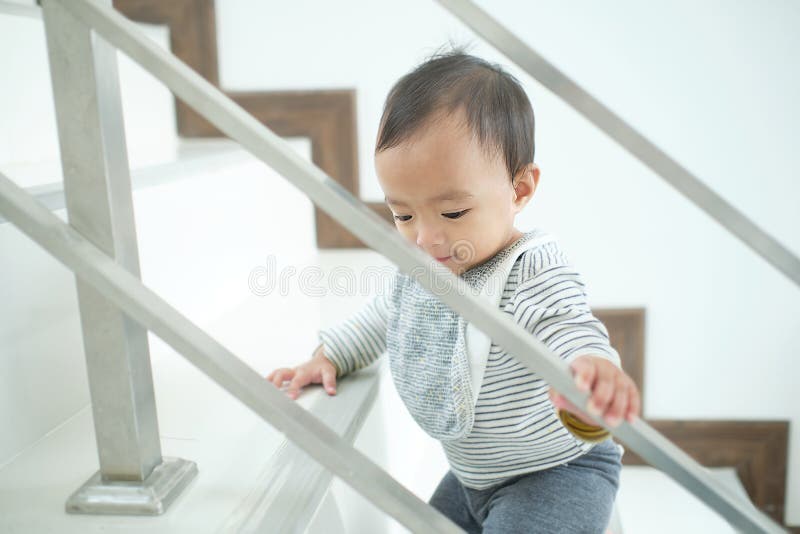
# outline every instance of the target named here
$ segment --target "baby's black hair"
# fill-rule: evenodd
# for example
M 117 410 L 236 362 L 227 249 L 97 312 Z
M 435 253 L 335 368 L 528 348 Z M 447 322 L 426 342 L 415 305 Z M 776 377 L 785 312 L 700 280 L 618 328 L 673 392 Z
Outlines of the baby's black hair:
M 383 109 L 375 153 L 400 145 L 440 111 L 451 113 L 463 108 L 468 126 L 488 153 L 502 155 L 512 180 L 527 165 L 533 162 L 535 148 L 534 139 L 535 120 L 531 104 L 519 82 L 499 66 L 458 50 L 432 56 L 398 81 L 390 91 Z

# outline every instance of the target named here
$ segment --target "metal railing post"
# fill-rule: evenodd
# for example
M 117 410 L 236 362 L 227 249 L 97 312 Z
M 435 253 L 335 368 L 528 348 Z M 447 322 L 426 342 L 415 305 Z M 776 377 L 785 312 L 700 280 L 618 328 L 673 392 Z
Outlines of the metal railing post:
M 146 330 L 93 287 L 76 277 L 77 290 L 100 467 L 100 471 L 67 500 L 66 510 L 73 513 L 160 514 L 196 474 L 196 465 L 183 459 L 162 459 Z M 70 225 L 136 277 L 140 276 L 129 169 L 125 141 L 116 59 L 116 50 L 57 2 L 44 2 L 43 10 L 63 170 L 66 203 Z

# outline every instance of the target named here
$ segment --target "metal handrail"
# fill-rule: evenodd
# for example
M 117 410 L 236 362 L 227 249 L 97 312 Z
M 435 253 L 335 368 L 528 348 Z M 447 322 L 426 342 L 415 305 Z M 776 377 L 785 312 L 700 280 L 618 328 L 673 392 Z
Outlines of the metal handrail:
M 167 85 L 173 92 L 223 132 L 278 171 L 360 239 L 397 264 L 403 272 L 424 273 L 419 282 L 493 339 L 502 339 L 507 350 L 577 405 L 585 405 L 589 396 L 576 388 L 566 365 L 511 318 L 474 296 L 464 281 L 408 243 L 394 229 L 322 171 L 293 152 L 286 143 L 195 72 L 142 36 L 132 23 L 108 7 L 89 0 L 50 0 L 65 8 Z M 411 494 L 361 454 L 345 444 L 321 422 L 309 416 L 218 343 L 178 313 L 75 231 L 35 202 L 5 177 L 0 176 L 0 212 L 124 311 L 167 342 L 200 369 L 376 505 L 414 531 L 459 531 L 455 525 Z M 640 419 L 614 428 L 611 432 L 652 465 L 663 470 L 711 506 L 736 527 L 752 532 L 780 532 L 778 525 L 739 496 L 732 494 L 703 468 Z
M 478 6 L 469 0 L 435 0 L 441 5 L 540 83 L 550 90 L 677 190 L 751 249 L 796 284 L 800 286 L 800 259 L 773 237 L 759 227 L 746 216 L 608 108 Z

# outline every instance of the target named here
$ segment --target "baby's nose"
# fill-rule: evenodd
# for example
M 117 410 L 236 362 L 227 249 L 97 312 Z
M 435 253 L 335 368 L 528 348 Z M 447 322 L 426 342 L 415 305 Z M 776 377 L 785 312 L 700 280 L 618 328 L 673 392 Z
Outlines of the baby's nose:
M 445 242 L 444 235 L 440 228 L 434 225 L 420 225 L 417 229 L 417 234 L 416 241 L 417 245 L 425 250 L 429 253 L 435 249 L 440 247 Z

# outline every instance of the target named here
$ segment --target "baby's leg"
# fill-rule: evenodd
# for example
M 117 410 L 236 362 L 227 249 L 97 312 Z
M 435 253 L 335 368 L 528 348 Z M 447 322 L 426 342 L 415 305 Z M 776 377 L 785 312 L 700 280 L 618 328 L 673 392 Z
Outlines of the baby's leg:
M 480 526 L 471 515 L 470 508 L 465 496 L 464 488 L 451 471 L 450 470 L 440 482 L 429 502 L 429 504 L 445 515 L 469 534 L 480 534 L 482 531 Z
M 564 465 L 523 476 L 510 484 L 497 490 L 487 503 L 486 516 L 483 525 L 483 534 L 495 534 L 515 532 L 536 533 L 604 533 L 609 522 L 619 482 L 620 456 L 615 445 L 609 440 L 596 446 L 585 455 Z

